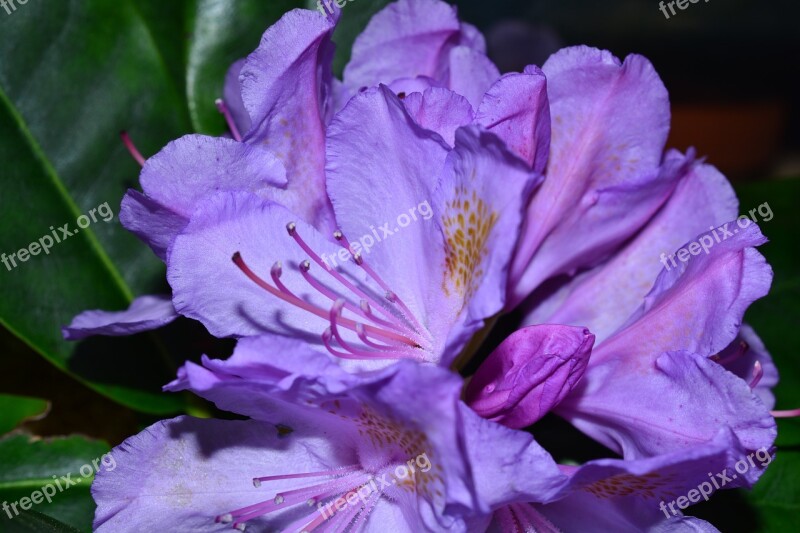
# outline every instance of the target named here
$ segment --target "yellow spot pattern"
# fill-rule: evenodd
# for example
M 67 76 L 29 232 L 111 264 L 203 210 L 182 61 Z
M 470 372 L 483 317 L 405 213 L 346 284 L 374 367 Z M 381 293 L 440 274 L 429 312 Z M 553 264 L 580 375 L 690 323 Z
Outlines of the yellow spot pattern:
M 582 488 L 599 498 L 609 498 L 625 496 L 636 494 L 642 497 L 647 498 L 663 497 L 671 494 L 669 491 L 665 492 L 663 488 L 669 486 L 671 481 L 669 477 L 665 477 L 658 473 L 654 472 L 640 476 L 628 474 L 622 474 L 601 480 Z
M 450 295 L 450 286 L 466 301 L 474 294 L 484 273 L 481 263 L 487 254 L 486 246 L 491 232 L 497 222 L 498 214 L 490 209 L 488 205 L 480 198 L 475 190 L 469 191 L 463 185 L 456 189 L 455 199 L 447 203 L 443 220 L 446 242 L 446 278 L 444 282 L 445 294 Z
M 410 429 L 399 423 L 380 415 L 371 409 L 365 406 L 355 421 L 360 435 L 369 438 L 371 442 L 376 448 L 383 449 L 395 447 L 400 451 L 402 456 L 414 465 L 414 473 L 398 482 L 397 487 L 412 493 L 416 492 L 430 499 L 443 494 L 437 486 L 442 483 L 440 472 L 441 468 L 437 463 L 433 455 L 433 449 L 424 433 L 415 429 Z M 424 473 L 413 461 L 425 453 L 432 467 Z

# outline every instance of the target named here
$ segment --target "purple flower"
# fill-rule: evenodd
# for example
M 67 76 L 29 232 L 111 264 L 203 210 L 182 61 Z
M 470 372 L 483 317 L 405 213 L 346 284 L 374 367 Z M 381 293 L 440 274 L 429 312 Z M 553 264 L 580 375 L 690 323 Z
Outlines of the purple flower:
M 205 367 L 188 364 L 170 390 L 191 389 L 219 406 L 252 417 L 249 421 L 224 421 L 181 418 L 156 424 L 113 450 L 118 466 L 114 471 L 100 473 L 92 488 L 98 507 L 94 527 L 99 531 L 185 530 L 202 531 L 246 526 L 262 529 L 339 531 L 348 527 L 382 532 L 389 523 L 399 531 L 464 531 L 464 519 L 518 499 L 546 502 L 559 493 L 566 480 L 548 454 L 537 445 L 529 434 L 514 431 L 481 419 L 458 401 L 461 380 L 444 369 L 407 362 L 373 374 L 369 379 L 357 379 L 299 341 L 279 340 L 292 357 L 271 359 L 279 366 L 264 363 L 265 351 L 273 349 L 272 339 L 243 339 L 229 361 L 204 361 Z
M 508 266 L 519 232 L 524 204 L 541 177 L 507 149 L 498 137 L 474 124 L 455 129 L 453 148 L 433 131 L 422 128 L 409 114 L 403 101 L 383 86 L 360 93 L 336 116 L 327 129 L 327 189 L 338 229 L 332 236 L 321 233 L 283 206 L 250 193 L 221 193 L 205 201 L 171 245 L 167 266 L 177 312 L 200 321 L 216 336 L 248 336 L 267 332 L 296 336 L 327 346 L 330 352 L 344 359 L 410 359 L 447 364 L 485 320 L 502 309 Z M 504 187 L 495 187 L 496 176 L 503 176 Z
M 403 228 L 386 222 L 386 215 L 399 216 L 420 204 L 433 209 L 434 221 L 423 228 L 406 229 L 391 243 L 396 252 L 385 272 L 376 271 L 390 282 L 388 292 L 398 295 L 405 332 L 390 335 L 397 342 L 427 345 L 427 359 L 437 359 L 444 343 L 463 344 L 470 333 L 452 328 L 462 309 L 470 307 L 467 330 L 479 327 L 478 321 L 499 311 L 504 295 L 490 294 L 494 287 L 504 287 L 508 261 L 519 232 L 519 210 L 511 201 L 524 203 L 540 178 L 549 151 L 549 118 L 544 75 L 534 67 L 501 78 L 484 54 L 485 42 L 475 28 L 458 22 L 454 8 L 436 0 L 402 0 L 379 12 L 356 43 L 343 86 L 331 77 L 331 36 L 336 20 L 307 10 L 292 10 L 266 32 L 258 49 L 230 69 L 220 107 L 228 120 L 234 139 L 190 135 L 173 142 L 145 162 L 140 181 L 144 192 L 128 191 L 120 216 L 125 227 L 144 239 L 163 260 L 169 260 L 175 240 L 194 238 L 201 223 L 210 231 L 211 205 L 220 217 L 232 218 L 231 199 L 252 196 L 248 209 L 255 209 L 255 200 L 286 208 L 280 223 L 297 222 L 303 239 L 318 239 L 309 230 L 322 232 L 315 253 L 339 253 L 329 245 L 338 229 L 351 239 L 377 241 Z M 203 305 L 190 303 L 185 293 L 175 295 L 178 312 L 203 320 L 218 335 L 245 335 L 286 328 L 253 323 L 251 305 L 234 289 L 215 308 L 237 307 L 229 320 Z M 188 254 L 205 253 L 202 246 L 189 251 L 181 249 L 169 266 L 172 282 L 184 288 Z M 270 245 L 255 256 L 257 262 L 267 250 L 274 259 L 253 274 L 265 276 L 277 260 L 289 261 L 296 254 Z M 367 301 L 380 316 L 384 301 L 336 292 L 350 301 L 344 306 L 345 313 Z M 431 291 L 449 295 L 436 305 L 421 310 L 420 296 L 428 299 Z M 405 281 L 391 279 L 401 267 L 419 285 L 404 288 Z M 434 306 L 444 325 L 427 324 L 425 316 Z M 95 333 L 119 334 L 114 324 L 98 323 Z M 374 250 L 367 260 L 388 260 L 388 253 Z M 397 255 L 415 256 L 429 261 L 397 261 Z M 503 176 L 505 188 L 493 191 L 496 176 Z M 254 256 L 242 250 L 242 260 L 251 265 Z M 232 270 L 228 263 L 214 273 L 224 275 Z M 332 118 L 350 97 L 355 94 L 349 106 Z M 253 213 L 241 212 L 235 218 L 245 221 Z M 227 235 L 226 243 L 235 243 L 240 235 Z M 364 90 L 383 82 L 393 87 Z M 332 301 L 319 308 L 330 314 Z M 336 326 L 329 335 L 337 343 Z M 373 199 L 371 188 L 382 190 Z M 388 291 L 378 282 L 380 294 Z

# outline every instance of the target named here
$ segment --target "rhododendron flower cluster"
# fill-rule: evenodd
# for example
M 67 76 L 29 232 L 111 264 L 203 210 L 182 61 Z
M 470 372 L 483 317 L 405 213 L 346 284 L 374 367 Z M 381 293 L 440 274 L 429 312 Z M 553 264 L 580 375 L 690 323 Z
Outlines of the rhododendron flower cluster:
M 766 240 L 755 224 L 672 269 L 663 269 L 659 256 L 737 219 L 738 202 L 726 178 L 692 152 L 664 151 L 670 121 L 668 93 L 648 59 L 633 54 L 622 62 L 608 52 L 582 46 L 560 50 L 542 65 L 502 75 L 488 58 L 482 35 L 439 0 L 400 0 L 377 13 L 357 40 L 341 81 L 332 75 L 333 42 L 340 11 L 292 10 L 266 31 L 257 50 L 231 67 L 219 105 L 231 135 L 181 137 L 142 162 L 141 191 L 129 190 L 122 202 L 121 221 L 166 263 L 171 296 L 142 296 L 125 312 L 83 312 L 63 331 L 68 338 L 129 334 L 156 328 L 181 315 L 200 321 L 215 336 L 239 339 L 230 359 L 186 362 L 166 391 L 191 391 L 246 420 L 170 419 L 151 426 L 113 451 L 120 468 L 99 474 L 93 486 L 97 531 L 274 531 L 716 531 L 710 523 L 660 507 L 758 450 L 772 454 L 776 431 L 773 408 L 777 370 L 755 332 L 741 321 L 748 306 L 769 291 L 773 272 L 756 249 Z M 561 464 L 535 440 L 537 422 L 552 412 L 608 449 L 608 456 L 580 464 Z M 481 362 L 472 376 L 457 374 L 501 315 L 515 309 L 524 315 L 523 324 Z M 751 487 L 767 466 L 758 463 L 723 488 Z M 381 229 L 392 239 L 363 241 Z

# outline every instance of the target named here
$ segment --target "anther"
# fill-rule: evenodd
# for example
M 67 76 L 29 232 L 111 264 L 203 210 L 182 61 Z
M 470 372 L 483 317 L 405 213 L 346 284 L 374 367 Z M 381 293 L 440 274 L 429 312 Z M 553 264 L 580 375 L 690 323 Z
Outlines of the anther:
M 796 410 L 772 411 L 769 413 L 775 418 L 789 418 L 800 417 L 800 409 L 794 409 Z
M 289 222 L 286 226 L 287 231 L 290 236 L 294 236 L 294 235 L 296 231 L 296 223 L 294 222 Z
M 752 390 L 757 386 L 764 374 L 763 368 L 759 361 L 756 361 L 753 370 L 752 379 L 749 385 Z
M 340 230 L 336 230 L 333 234 L 334 238 L 338 241 L 342 239 L 343 238 L 343 234 Z
M 252 481 L 255 488 L 259 488 L 261 486 L 261 482 L 258 478 L 254 478 Z
M 300 263 L 300 267 L 303 272 L 309 272 L 309 271 L 311 267 L 310 261 L 306 260 L 305 260 Z
M 229 512 L 225 514 L 216 517 L 216 522 L 226 524 L 230 523 L 234 520 L 232 516 Z
M 235 141 L 242 142 L 242 137 L 227 107 L 222 99 L 215 100 L 215 104 L 218 110 L 223 116 L 233 137 Z

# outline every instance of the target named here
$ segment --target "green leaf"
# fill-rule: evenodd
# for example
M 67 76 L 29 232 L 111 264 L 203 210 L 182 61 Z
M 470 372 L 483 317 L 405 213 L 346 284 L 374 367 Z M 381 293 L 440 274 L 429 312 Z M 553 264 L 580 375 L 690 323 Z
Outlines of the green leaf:
M 4 531 L 7 533 L 77 533 L 81 531 L 44 514 L 33 511 L 23 512 L 12 520 L 5 521 L 5 527 Z
M 221 133 L 225 124 L 214 108 L 229 63 L 256 47 L 261 33 L 295 2 L 180 0 L 169 2 L 71 0 L 48 6 L 32 2 L 1 18 L 0 67 L 0 149 L 6 186 L 0 199 L 0 251 L 8 266 L 0 266 L 0 323 L 61 369 L 101 393 L 131 408 L 161 416 L 186 409 L 183 397 L 161 393 L 160 387 L 174 377 L 175 365 L 157 338 L 146 334 L 129 339 L 94 339 L 78 344 L 62 341 L 60 328 L 85 309 L 123 310 L 136 295 L 167 291 L 163 266 L 147 247 L 120 226 L 116 217 L 125 189 L 137 186 L 138 169 L 119 140 L 118 131 L 126 128 L 144 155 L 153 154 L 169 141 L 196 129 L 211 133 Z M 95 215 L 85 229 L 77 226 L 81 215 Z M 52 242 L 67 236 L 58 229 L 65 224 L 72 235 L 60 242 Z
M 218 135 L 227 129 L 214 104 L 215 100 L 222 96 L 224 77 L 231 64 L 238 59 L 245 57 L 257 47 L 263 32 L 286 12 L 294 8 L 302 7 L 302 0 L 239 1 L 221 0 L 196 0 L 188 16 L 192 38 L 189 45 L 186 78 L 188 103 L 194 128 L 199 132 Z
M 0 435 L 4 434 L 13 430 L 22 422 L 33 417 L 39 416 L 47 412 L 49 404 L 46 400 L 14 395 L 0 394 Z
M 0 200 L 0 251 L 16 258 L 0 268 L 0 283 L 4 297 L 0 302 L 0 323 L 56 365 L 93 388 L 132 408 L 164 414 L 182 409 L 181 397 L 162 394 L 158 387 L 173 375 L 173 369 L 164 367 L 158 346 L 143 340 L 126 358 L 119 344 L 109 351 L 117 358 L 111 374 L 101 375 L 98 359 L 108 360 L 109 353 L 95 354 L 61 339 L 60 327 L 85 308 L 124 309 L 135 295 L 163 289 L 163 266 L 148 249 L 105 214 L 116 214 L 124 190 L 136 182 L 137 168 L 117 138 L 117 131 L 128 127 L 144 153 L 152 153 L 169 140 L 189 130 L 188 111 L 153 37 L 155 29 L 148 26 L 132 0 L 112 3 L 103 0 L 69 1 L 54 3 L 30 2 L 0 20 L 0 54 L 4 58 L 0 65 L 0 156 L 4 169 L 4 190 Z M 160 369 L 159 375 L 131 372 L 134 360 L 142 367 Z M 94 219 L 86 228 L 78 228 L 78 216 L 94 214 Z M 64 223 L 73 235 L 54 243 Z M 38 254 L 19 257 L 23 247 Z M 42 245 L 53 245 L 45 254 Z
M 73 526 L 82 531 L 90 531 L 95 505 L 89 490 L 95 474 L 99 469 L 106 468 L 113 470 L 116 466 L 113 456 L 107 454 L 109 447 L 104 443 L 93 441 L 80 437 L 63 438 L 48 440 L 36 440 L 24 435 L 15 435 L 0 440 L 0 501 L 8 502 L 8 509 L 0 513 L 0 531 L 19 520 L 36 525 L 43 521 L 33 514 L 23 518 L 21 513 L 32 510 Z M 50 503 L 45 497 L 45 493 L 49 494 Z M 72 483 L 63 480 L 68 477 Z

